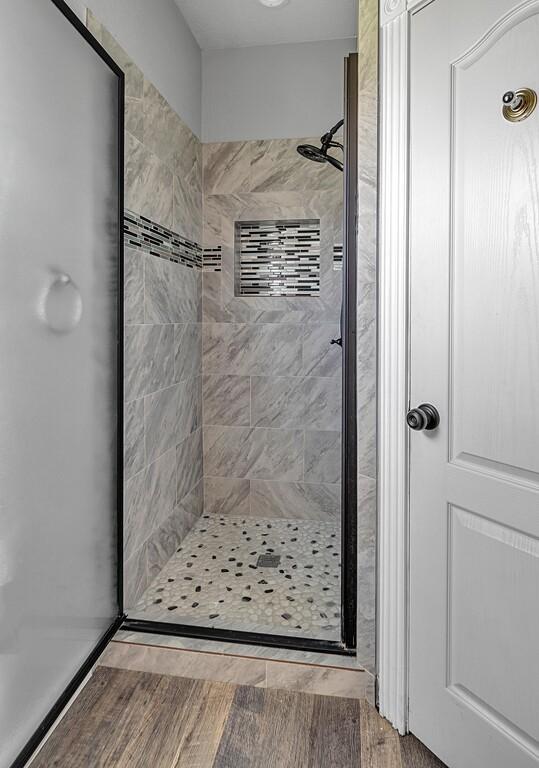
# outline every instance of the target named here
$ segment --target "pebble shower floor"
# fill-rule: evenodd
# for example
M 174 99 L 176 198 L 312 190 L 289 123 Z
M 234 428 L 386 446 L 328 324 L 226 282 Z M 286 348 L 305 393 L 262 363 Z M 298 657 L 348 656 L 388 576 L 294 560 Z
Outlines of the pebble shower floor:
M 252 519 L 204 514 L 130 613 L 132 617 L 194 625 L 339 640 L 341 615 L 340 544 L 340 522 L 330 522 L 278 519 Z

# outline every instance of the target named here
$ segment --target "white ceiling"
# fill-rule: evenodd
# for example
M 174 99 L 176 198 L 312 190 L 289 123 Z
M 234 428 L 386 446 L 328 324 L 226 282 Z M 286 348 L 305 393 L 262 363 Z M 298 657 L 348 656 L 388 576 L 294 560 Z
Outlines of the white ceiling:
M 202 50 L 233 48 L 251 46 L 350 38 L 355 37 L 357 32 L 357 10 L 358 0 L 289 0 L 283 7 L 269 8 L 264 6 L 257 0 L 175 0 Z

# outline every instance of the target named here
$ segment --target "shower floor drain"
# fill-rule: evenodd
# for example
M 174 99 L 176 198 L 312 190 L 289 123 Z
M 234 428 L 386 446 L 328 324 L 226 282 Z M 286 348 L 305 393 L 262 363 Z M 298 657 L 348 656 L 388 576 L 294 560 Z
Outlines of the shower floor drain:
M 281 560 L 281 556 L 277 555 L 267 554 L 263 554 L 258 557 L 257 564 L 256 562 L 257 567 L 262 567 L 275 568 L 279 565 Z

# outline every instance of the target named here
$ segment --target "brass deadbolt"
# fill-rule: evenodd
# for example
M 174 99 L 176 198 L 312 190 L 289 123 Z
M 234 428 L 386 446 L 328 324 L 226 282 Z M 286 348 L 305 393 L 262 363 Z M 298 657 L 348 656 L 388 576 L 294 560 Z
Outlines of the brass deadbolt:
M 527 88 L 522 88 L 515 91 L 507 91 L 502 98 L 503 105 L 502 110 L 503 117 L 510 122 L 519 122 L 525 119 L 531 115 L 535 109 L 537 104 L 537 94 L 533 89 Z

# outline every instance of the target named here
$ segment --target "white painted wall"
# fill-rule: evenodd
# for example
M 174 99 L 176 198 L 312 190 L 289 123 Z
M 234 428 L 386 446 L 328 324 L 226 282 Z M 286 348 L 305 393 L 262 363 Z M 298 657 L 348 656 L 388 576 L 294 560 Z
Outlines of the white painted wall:
M 201 137 L 201 92 L 202 88 L 201 51 L 174 0 L 87 0 L 67 0 L 69 4 L 80 17 L 84 19 L 84 5 L 88 6 L 96 16 L 107 28 L 197 136 Z
M 320 136 L 343 116 L 343 59 L 347 54 L 356 50 L 356 39 L 351 39 L 203 51 L 202 57 L 202 108 L 203 142 L 261 139 Z

